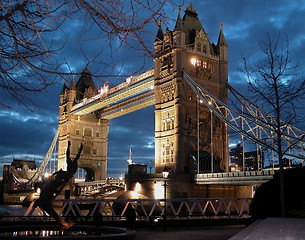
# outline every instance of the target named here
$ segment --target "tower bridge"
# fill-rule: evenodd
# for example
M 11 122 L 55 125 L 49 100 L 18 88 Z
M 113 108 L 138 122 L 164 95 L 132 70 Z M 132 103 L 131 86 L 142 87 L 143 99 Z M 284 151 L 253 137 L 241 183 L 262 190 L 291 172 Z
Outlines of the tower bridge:
M 76 155 L 80 142 L 84 144 L 83 154 L 79 162 L 79 168 L 84 168 L 87 172 L 87 181 L 102 181 L 106 179 L 109 120 L 151 105 L 155 105 L 155 175 L 144 177 L 148 181 L 153 182 L 154 176 L 157 180 L 165 166 L 169 167 L 174 184 L 169 182 L 169 188 L 175 196 L 182 194 L 196 195 L 196 187 L 190 188 L 195 176 L 195 181 L 197 185 L 213 183 L 231 185 L 238 184 L 247 186 L 262 182 L 272 178 L 273 171 L 263 172 L 260 166 L 257 172 L 233 174 L 229 172 L 229 127 L 237 132 L 243 137 L 251 140 L 258 144 L 260 154 L 263 148 L 268 148 L 272 150 L 272 143 L 263 142 L 264 136 L 269 136 L 273 133 L 268 126 L 268 121 L 272 121 L 272 117 L 248 102 L 243 96 L 240 102 L 249 113 L 241 112 L 228 106 L 229 91 L 234 92 L 228 83 L 228 61 L 227 52 L 228 48 L 221 24 L 217 44 L 211 43 L 208 36 L 198 18 L 195 8 L 189 5 L 182 18 L 179 12 L 174 30 L 163 31 L 160 23 L 154 43 L 154 68 L 147 71 L 137 76 L 127 78 L 125 82 L 110 88 L 106 82 L 100 89 L 96 88 L 88 68 L 84 69 L 76 84 L 73 79 L 69 87 L 64 84 L 60 97 L 58 135 L 59 140 L 58 153 L 58 169 L 65 168 L 65 157 L 67 142 L 72 141 L 71 156 Z M 295 153 L 289 153 L 290 157 L 303 158 L 303 152 L 304 142 L 299 140 L 304 136 L 304 131 L 291 127 L 287 127 L 288 133 L 284 135 L 289 145 L 298 140 Z M 143 174 L 135 180 L 143 180 Z M 230 188 L 233 192 L 238 190 Z
M 64 156 L 66 143 L 69 139 L 76 147 L 84 140 L 84 157 L 79 164 L 92 170 L 92 180 L 99 180 L 106 177 L 107 148 L 109 124 L 108 120 L 151 105 L 155 105 L 155 167 L 156 173 L 160 173 L 166 165 L 174 174 L 192 174 L 206 171 L 212 168 L 215 162 L 219 171 L 229 168 L 227 128 L 223 122 L 216 120 L 210 125 L 208 108 L 201 106 L 199 116 L 196 110 L 197 98 L 195 94 L 183 78 L 183 71 L 187 72 L 214 95 L 223 101 L 227 103 L 228 91 L 226 84 L 228 77 L 227 45 L 221 28 L 217 45 L 211 43 L 199 20 L 195 9 L 190 5 L 186 10 L 183 18 L 178 14 L 176 25 L 173 31 L 163 31 L 160 24 L 154 44 L 155 52 L 155 67 L 140 75 L 128 78 L 125 82 L 111 88 L 106 84 L 99 90 L 95 88 L 90 74 L 86 68 L 75 86 L 73 81 L 69 88 L 64 86 L 61 97 L 59 128 L 59 155 L 58 164 L 59 168 L 64 168 L 65 160 Z M 205 156 L 210 155 L 213 144 L 213 156 L 215 160 L 211 165 L 210 160 L 197 158 L 196 151 L 206 152 Z M 197 135 L 197 118 L 206 124 Z M 214 128 L 217 133 L 213 139 L 209 131 L 205 131 L 204 128 Z M 199 164 L 199 169 L 195 168 L 194 158 Z

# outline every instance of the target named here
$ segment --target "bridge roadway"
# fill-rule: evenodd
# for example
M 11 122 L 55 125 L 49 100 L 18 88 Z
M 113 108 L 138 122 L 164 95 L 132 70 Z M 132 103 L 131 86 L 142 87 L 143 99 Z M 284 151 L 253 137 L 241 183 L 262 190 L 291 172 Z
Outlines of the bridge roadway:
M 247 184 L 256 183 L 262 183 L 272 179 L 276 171 L 274 170 L 264 170 L 260 171 L 253 171 L 235 172 L 217 173 L 213 173 L 197 174 L 195 177 L 195 183 L 198 184 L 229 184 L 227 183 L 236 184 L 242 184 L 249 183 Z
M 120 116 L 133 111 L 155 104 L 154 85 L 154 70 L 152 69 L 144 73 L 137 76 L 126 79 L 126 81 L 118 85 L 107 90 L 108 88 L 103 89 L 100 93 L 88 99 L 84 99 L 81 103 L 74 105 L 71 111 L 71 114 L 80 116 L 88 114 L 93 112 L 99 110 L 103 109 L 101 114 L 101 118 L 109 119 Z
M 79 187 L 79 195 L 82 196 L 91 196 L 95 194 L 99 194 L 101 189 L 123 189 L 124 191 L 125 187 L 125 183 L 123 180 L 117 179 L 109 179 L 105 180 L 96 181 L 84 182 L 80 182 L 75 184 Z

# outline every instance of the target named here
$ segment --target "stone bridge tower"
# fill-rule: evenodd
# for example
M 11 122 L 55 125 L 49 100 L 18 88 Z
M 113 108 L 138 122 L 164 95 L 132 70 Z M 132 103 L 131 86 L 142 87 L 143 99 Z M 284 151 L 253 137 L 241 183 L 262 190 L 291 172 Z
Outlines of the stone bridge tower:
M 197 16 L 196 9 L 190 4 L 186 10 L 182 19 L 179 11 L 177 21 L 173 32 L 167 29 L 164 33 L 160 25 L 154 44 L 155 54 L 154 60 L 155 64 L 155 93 L 156 97 L 155 114 L 155 168 L 157 173 L 162 171 L 165 165 L 175 174 L 190 174 L 208 172 L 219 172 L 228 170 L 228 134 L 226 126 L 202 104 L 183 78 L 183 70 L 198 83 L 220 100 L 227 103 L 228 91 L 226 84 L 228 77 L 227 45 L 221 27 L 217 44 L 211 43 Z M 210 166 L 213 160 L 213 167 Z
M 98 180 L 102 180 L 106 179 L 107 167 L 107 156 L 108 134 L 109 125 L 107 119 L 99 119 L 96 112 L 88 114 L 89 115 L 79 116 L 71 115 L 70 112 L 73 106 L 78 103 L 85 100 L 90 97 L 97 94 L 97 90 L 95 86 L 90 73 L 86 67 L 82 73 L 76 85 L 73 78 L 69 87 L 64 84 L 60 97 L 59 114 L 59 126 L 58 169 L 66 169 L 66 150 L 68 141 L 71 141 L 71 158 L 74 158 L 78 152 L 80 143 L 83 143 L 84 147 L 82 154 L 78 162 L 78 167 L 85 169 L 87 173 L 86 177 L 88 181 Z

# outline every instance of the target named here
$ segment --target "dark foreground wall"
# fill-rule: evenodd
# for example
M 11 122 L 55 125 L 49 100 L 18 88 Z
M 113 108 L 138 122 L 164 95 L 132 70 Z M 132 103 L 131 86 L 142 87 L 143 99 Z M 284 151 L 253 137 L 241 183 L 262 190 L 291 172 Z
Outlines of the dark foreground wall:
M 285 212 L 286 217 L 305 217 L 305 167 L 298 167 L 300 168 L 286 169 L 283 171 L 284 176 L 284 185 L 285 207 Z M 256 190 L 255 195 L 252 202 L 250 206 L 250 213 L 252 218 L 255 219 L 271 217 L 281 217 L 280 204 L 280 186 L 279 173 L 276 173 L 273 179 L 263 184 Z

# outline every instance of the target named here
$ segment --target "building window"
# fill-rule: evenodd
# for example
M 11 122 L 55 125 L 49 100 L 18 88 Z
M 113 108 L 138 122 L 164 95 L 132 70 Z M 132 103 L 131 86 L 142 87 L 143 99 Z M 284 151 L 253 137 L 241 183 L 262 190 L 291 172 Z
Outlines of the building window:
M 212 72 L 213 70 L 213 65 L 214 64 L 210 63 L 209 62 L 208 67 Z
M 88 146 L 84 146 L 83 151 L 83 153 L 87 155 L 91 155 L 91 147 Z
M 207 62 L 205 61 L 202 62 L 202 67 L 205 68 L 207 68 Z
M 162 163 L 165 163 L 165 156 L 166 158 L 165 149 L 165 144 L 162 144 L 162 148 L 161 152 L 162 150 L 161 155 Z
M 75 130 L 75 135 L 80 135 L 80 130 L 78 129 Z
M 197 45 L 197 51 L 201 52 L 201 44 L 199 42 Z
M 202 46 L 202 51 L 203 53 L 207 53 L 207 46 L 205 45 Z
M 96 132 L 96 137 L 99 138 L 100 137 L 100 133 L 98 132 Z
M 96 149 L 92 149 L 92 155 L 96 155 L 95 156 L 97 155 L 97 150 Z
M 171 124 L 170 120 L 168 118 L 167 120 L 167 124 L 166 122 L 167 128 L 166 126 L 167 130 L 169 130 L 171 129 L 170 123 Z
M 84 129 L 84 136 L 88 136 L 92 137 L 92 129 L 87 127 L 87 128 Z

